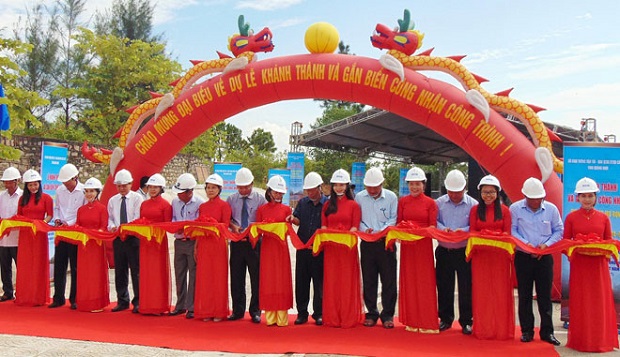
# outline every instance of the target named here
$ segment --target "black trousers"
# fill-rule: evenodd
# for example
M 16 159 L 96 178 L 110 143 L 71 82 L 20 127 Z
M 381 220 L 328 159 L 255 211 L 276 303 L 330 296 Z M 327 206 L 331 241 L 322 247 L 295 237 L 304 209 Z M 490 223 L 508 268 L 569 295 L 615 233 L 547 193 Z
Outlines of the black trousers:
M 15 247 L 0 247 L 0 271 L 1 279 L 3 287 L 4 295 L 10 298 L 14 297 L 14 288 L 12 280 L 12 263 L 14 260 L 17 265 L 17 255 L 18 249 L 15 245 Z
M 134 236 L 128 236 L 124 242 L 120 238 L 116 238 L 113 242 L 115 265 L 115 281 L 117 296 L 117 304 L 128 306 L 130 302 L 130 298 L 128 287 L 129 281 L 129 270 L 131 270 L 131 275 L 134 297 L 131 302 L 135 306 L 139 306 L 139 252 L 140 242 L 138 238 Z
M 550 255 L 544 255 L 539 259 L 521 251 L 517 251 L 515 257 L 515 267 L 518 285 L 518 312 L 521 329 L 522 334 L 529 333 L 533 334 L 534 330 L 533 299 L 532 295 L 534 284 L 536 290 L 538 309 L 541 321 L 540 331 L 540 335 L 545 337 L 554 332 L 552 318 L 552 308 L 551 295 L 553 276 L 553 257 Z
M 465 248 L 453 249 L 438 246 L 435 251 L 436 263 L 436 274 L 438 297 L 438 308 L 439 318 L 444 322 L 450 324 L 454 321 L 454 307 L 455 277 L 458 277 L 459 324 L 463 327 L 472 324 L 472 281 L 471 264 L 465 260 Z
M 295 289 L 296 305 L 298 313 L 298 317 L 305 317 L 309 316 L 308 307 L 310 295 L 310 284 L 312 283 L 314 292 L 313 297 L 313 312 L 312 316 L 315 320 L 322 316 L 323 283 L 324 261 L 324 256 L 322 252 L 317 256 L 313 256 L 312 250 L 308 249 L 305 249 L 296 251 L 295 280 Z
M 395 308 L 397 297 L 397 273 L 396 246 L 392 252 L 385 249 L 385 237 L 376 242 L 361 242 L 361 265 L 363 284 L 363 292 L 364 302 L 367 310 L 366 319 L 371 319 L 376 320 L 380 317 L 383 322 L 392 320 L 395 312 Z M 378 277 L 380 277 L 382 286 L 381 296 L 382 302 L 382 311 L 379 313 L 377 306 L 378 284 Z
M 230 279 L 233 314 L 239 316 L 245 315 L 246 299 L 246 292 L 245 288 L 246 274 L 246 268 L 249 273 L 251 285 L 251 295 L 250 304 L 248 309 L 251 315 L 260 315 L 261 311 L 259 307 L 259 274 L 260 240 L 254 250 L 248 241 L 230 242 L 230 268 L 231 274 Z
M 66 302 L 65 295 L 66 285 L 67 269 L 70 265 L 71 277 L 71 282 L 69 299 L 70 303 L 75 303 L 76 299 L 77 283 L 77 245 L 72 244 L 63 241 L 59 241 L 55 248 L 54 259 L 54 270 L 53 274 L 54 278 L 54 290 L 53 301 L 62 304 Z

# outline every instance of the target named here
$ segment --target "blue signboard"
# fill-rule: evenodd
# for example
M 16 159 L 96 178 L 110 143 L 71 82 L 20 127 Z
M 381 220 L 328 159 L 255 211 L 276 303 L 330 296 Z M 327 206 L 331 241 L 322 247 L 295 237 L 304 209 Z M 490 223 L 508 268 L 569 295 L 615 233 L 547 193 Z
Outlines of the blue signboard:
M 287 169 L 269 169 L 268 178 L 270 178 L 275 175 L 279 175 L 282 176 L 286 183 L 288 189 L 289 185 L 290 187 L 291 175 L 291 170 Z M 290 188 L 284 196 L 283 195 L 282 203 L 290 206 Z
M 365 162 L 355 162 L 352 164 L 351 179 L 351 184 L 355 186 L 354 193 L 357 194 L 365 189 L 364 187 L 363 180 L 366 170 L 366 166 Z
M 292 206 L 295 206 L 298 201 L 303 197 L 303 181 L 305 173 L 304 170 L 304 153 L 292 152 L 288 153 L 287 167 L 290 171 L 290 185 L 287 185 L 290 196 L 290 202 Z
M 596 209 L 603 212 L 609 217 L 611 222 L 613 239 L 620 240 L 620 193 L 618 189 L 620 173 L 620 144 L 586 143 L 564 143 L 564 179 L 563 214 L 565 218 L 568 213 L 578 209 L 580 205 L 577 201 L 574 189 L 577 181 L 584 177 L 588 177 L 596 181 L 599 186 L 600 191 L 597 195 Z M 567 257 L 562 256 L 562 320 L 568 320 L 569 279 L 570 267 Z M 612 260 L 609 265 L 617 314 L 617 321 L 620 322 L 620 270 Z
M 408 184 L 405 180 L 406 176 L 407 173 L 409 169 L 407 168 L 400 168 L 399 173 L 399 189 L 398 193 L 399 197 L 404 197 L 410 194 Z
M 61 167 L 67 163 L 68 151 L 68 144 L 64 143 L 46 142 L 42 142 L 41 173 L 42 180 L 41 184 L 44 192 L 55 198 L 56 190 L 60 183 L 57 179 Z
M 225 200 L 231 195 L 237 191 L 235 181 L 235 177 L 238 170 L 242 167 L 241 163 L 214 163 L 214 172 L 221 176 L 223 178 L 224 186 L 220 195 L 221 199 Z

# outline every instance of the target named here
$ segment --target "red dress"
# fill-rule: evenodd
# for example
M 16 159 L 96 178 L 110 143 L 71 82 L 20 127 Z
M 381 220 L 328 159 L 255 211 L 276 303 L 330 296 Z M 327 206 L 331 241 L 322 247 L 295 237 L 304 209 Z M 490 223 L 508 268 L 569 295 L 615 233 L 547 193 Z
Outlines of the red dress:
M 324 252 L 323 311 L 323 321 L 325 326 L 348 328 L 354 327 L 361 322 L 362 314 L 361 296 L 360 267 L 357 244 L 351 248 L 343 244 L 333 243 L 327 243 L 321 248 Z M 327 216 L 325 212 L 329 204 L 325 202 L 322 212 L 322 225 L 329 228 L 349 231 L 353 227 L 359 227 L 361 219 L 361 210 L 358 204 L 353 200 L 343 197 L 338 202 L 338 211 Z
M 480 339 L 510 340 L 514 338 L 515 324 L 514 308 L 513 257 L 509 252 L 502 248 L 485 245 L 477 245 L 471 253 L 472 283 L 473 335 Z M 501 204 L 502 220 L 494 221 L 494 205 L 486 206 L 486 221 L 480 221 L 477 211 L 478 205 L 471 208 L 470 215 L 470 232 L 485 230 L 498 231 L 510 234 L 511 230 L 511 217 L 509 208 Z
M 281 240 L 278 236 L 264 232 L 261 244 L 260 251 L 259 284 L 259 302 L 261 310 L 270 311 L 278 311 L 287 310 L 293 307 L 293 298 L 291 266 L 288 245 L 286 240 Z M 280 203 L 270 202 L 259 207 L 256 214 L 256 222 L 285 222 L 286 218 L 293 213 L 290 207 Z
M 228 307 L 228 248 L 226 238 L 214 235 L 209 235 L 198 238 L 196 246 L 196 278 L 194 304 L 194 316 L 199 319 L 210 318 L 216 318 L 223 319 L 227 317 L 229 312 Z M 199 208 L 199 216 L 198 221 L 212 219 L 229 227 L 231 216 L 231 209 L 228 203 L 218 196 L 202 204 Z
M 103 243 L 90 238 L 85 245 L 78 243 L 78 266 L 77 279 L 79 288 L 76 295 L 76 303 L 79 311 L 90 311 L 103 309 L 110 303 L 109 298 L 108 266 Z M 107 231 L 108 217 L 107 207 L 97 200 L 80 207 L 77 212 L 77 216 L 76 225 L 86 228 Z
M 140 246 L 140 278 L 139 282 L 140 300 L 139 311 L 143 314 L 161 314 L 170 311 L 171 295 L 171 277 L 167 236 L 166 237 L 165 233 L 160 244 L 153 236 L 151 240 L 142 239 Z M 172 206 L 160 195 L 142 202 L 140 209 L 140 218 L 145 218 L 151 222 L 170 222 L 172 219 Z
M 617 316 L 614 303 L 609 267 L 609 259 L 604 256 L 587 255 L 574 253 L 570 259 L 569 296 L 569 311 L 570 325 L 568 331 L 568 338 L 567 347 L 584 352 L 606 352 L 618 347 Z M 612 240 L 611 226 L 609 218 L 603 213 L 597 210 L 587 211 L 580 209 L 567 215 L 565 222 L 564 239 L 575 239 L 577 234 L 584 234 L 595 233 L 604 240 Z
M 43 232 L 38 232 L 34 235 L 28 230 L 20 230 L 18 245 L 18 251 L 16 285 L 17 290 L 15 304 L 22 306 L 39 306 L 48 303 L 50 295 L 49 272 L 49 247 L 47 233 Z M 29 201 L 25 206 L 20 205 L 25 196 L 21 196 L 17 214 L 28 218 L 42 220 L 47 216 L 53 216 L 53 201 L 50 195 L 43 193 L 37 205 L 35 202 L 35 198 L 32 194 Z
M 401 241 L 399 295 L 399 321 L 410 329 L 424 333 L 438 333 L 439 329 L 436 284 L 436 277 L 434 265 L 433 244 L 431 237 L 414 241 Z M 397 214 L 397 223 L 404 221 L 409 221 L 421 227 L 436 226 L 438 210 L 435 200 L 423 194 L 416 196 L 407 195 L 399 200 Z

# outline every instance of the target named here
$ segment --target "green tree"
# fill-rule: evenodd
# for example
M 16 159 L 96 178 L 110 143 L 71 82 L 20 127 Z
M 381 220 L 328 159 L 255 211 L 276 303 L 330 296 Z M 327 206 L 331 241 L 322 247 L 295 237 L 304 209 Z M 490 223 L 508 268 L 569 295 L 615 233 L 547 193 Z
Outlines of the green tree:
M 82 114 L 80 121 L 85 128 L 92 141 L 108 145 L 112 143 L 112 137 L 124 123 L 128 117 L 125 109 L 150 98 L 149 91 L 164 92 L 169 90 L 169 83 L 180 75 L 181 65 L 165 56 L 163 44 L 122 39 L 112 35 L 97 35 L 88 29 L 82 29 L 76 38 L 78 43 L 75 47 L 87 58 L 92 58 L 85 70 L 84 75 L 77 81 L 80 97 L 89 102 Z
M 155 6 L 151 4 L 150 0 L 114 0 L 111 10 L 96 15 L 95 26 L 97 34 L 111 34 L 121 38 L 126 38 L 130 40 L 139 40 L 145 42 L 161 42 L 161 35 L 152 36 L 152 25 Z
M 186 154 L 196 157 L 200 158 L 204 164 L 210 163 L 213 159 L 215 155 L 216 148 L 215 143 L 215 138 L 211 130 L 205 132 L 200 135 L 195 139 L 186 145 L 180 152 Z M 186 171 L 190 170 L 190 164 L 189 160 L 186 164 Z
M 273 137 L 272 133 L 265 130 L 261 128 L 257 128 L 252 132 L 251 136 L 247 139 L 250 151 L 249 154 L 251 156 L 255 154 L 263 152 L 266 153 L 275 153 L 277 149 Z
M 230 162 L 235 161 L 242 161 L 243 156 L 247 157 L 247 153 L 245 151 L 248 147 L 248 143 L 243 137 L 241 129 L 230 123 L 220 122 L 210 129 L 214 136 L 215 140 L 215 160 L 219 162 L 228 161 Z
M 6 104 L 9 112 L 11 123 L 11 129 L 1 134 L 9 139 L 14 133 L 17 134 L 23 133 L 26 127 L 40 127 L 41 123 L 30 109 L 46 105 L 49 103 L 46 99 L 40 97 L 36 92 L 27 90 L 19 85 L 19 78 L 25 74 L 25 73 L 13 59 L 24 54 L 31 50 L 32 46 L 17 40 L 4 38 L 0 36 L 0 53 L 7 54 L 7 56 L 0 56 L 0 81 L 5 91 L 5 97 L 0 99 L 0 104 Z M 19 158 L 21 153 L 18 149 L 0 144 L 0 158 L 7 160 L 14 160 Z

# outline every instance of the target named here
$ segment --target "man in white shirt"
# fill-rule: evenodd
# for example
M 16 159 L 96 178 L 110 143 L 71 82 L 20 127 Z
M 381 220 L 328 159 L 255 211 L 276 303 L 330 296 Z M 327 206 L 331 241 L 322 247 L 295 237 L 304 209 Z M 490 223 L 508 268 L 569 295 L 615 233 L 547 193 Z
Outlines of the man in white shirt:
M 19 232 L 18 230 L 13 230 L 0 238 L 0 273 L 3 286 L 3 294 L 0 298 L 0 302 L 11 300 L 15 298 L 12 280 L 12 265 L 14 260 L 17 264 L 17 251 Z M 19 200 L 23 192 L 18 186 L 21 176 L 19 170 L 13 167 L 9 167 L 4 172 L 1 179 L 6 190 L 0 194 L 0 218 L 4 219 L 13 217 L 17 213 Z
M 111 311 L 116 312 L 125 310 L 129 308 L 130 298 L 128 287 L 129 279 L 129 270 L 131 270 L 131 274 L 134 297 L 130 302 L 134 305 L 132 312 L 139 313 L 139 252 L 140 242 L 138 238 L 134 236 L 127 236 L 127 240 L 123 241 L 118 237 L 113 241 L 115 268 L 115 283 L 117 295 L 117 304 Z M 109 232 L 116 232 L 121 224 L 132 222 L 140 217 L 140 207 L 143 200 L 141 195 L 131 190 L 131 185 L 133 181 L 133 177 L 128 170 L 122 169 L 116 173 L 114 180 L 118 193 L 109 199 L 107 208 L 109 216 L 108 227 Z
M 83 190 L 83 184 L 78 181 L 79 171 L 73 164 L 66 164 L 59 170 L 58 180 L 63 184 L 57 187 L 54 208 L 54 216 L 53 220 L 55 226 L 71 226 L 75 224 L 77 217 L 77 209 L 86 203 Z M 67 273 L 67 269 L 70 264 L 71 276 L 71 282 L 69 300 L 71 305 L 71 309 L 76 309 L 77 273 L 77 245 L 71 244 L 64 241 L 59 241 L 55 249 L 54 262 L 54 294 L 52 303 L 47 307 L 54 308 L 65 305 L 65 293 Z

